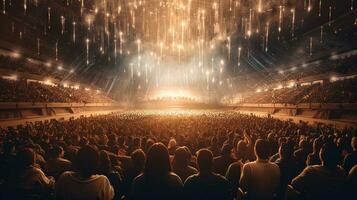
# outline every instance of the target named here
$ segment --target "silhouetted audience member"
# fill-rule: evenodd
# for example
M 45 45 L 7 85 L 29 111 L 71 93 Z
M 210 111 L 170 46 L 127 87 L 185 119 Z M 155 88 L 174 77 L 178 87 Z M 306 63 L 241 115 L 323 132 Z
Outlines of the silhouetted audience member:
M 357 164 L 357 137 L 353 137 L 351 141 L 352 152 L 346 155 L 343 162 L 343 168 L 348 172 L 350 171 L 353 166 Z
M 288 185 L 295 176 L 299 173 L 296 161 L 295 160 L 293 155 L 294 149 L 293 145 L 292 143 L 287 141 L 287 142 L 281 144 L 279 148 L 279 157 L 276 161 L 275 163 L 279 166 L 280 172 L 280 182 L 281 186 L 280 190 L 279 195 L 283 195 L 281 197 L 282 199 L 285 195 L 285 192 Z
M 168 147 L 169 155 L 173 156 L 175 153 L 177 146 L 177 142 L 176 140 L 172 138 L 172 139 L 169 140 Z
M 12 172 L 13 169 L 11 168 L 16 165 L 16 161 L 15 146 L 13 143 L 14 142 L 4 142 L 2 145 L 2 149 L 3 149 L 2 153 L 0 155 L 0 179 L 3 179 L 5 182 L 8 181 L 9 177 Z
M 315 165 L 306 167 L 301 174 L 300 174 L 292 180 L 292 185 L 295 189 L 301 193 L 304 199 L 340 199 L 343 195 L 342 190 L 347 178 L 346 172 L 342 168 L 338 166 L 339 158 L 339 152 L 335 144 L 327 143 L 323 145 L 320 151 L 320 157 L 322 164 L 320 165 Z
M 123 193 L 123 191 L 121 187 L 122 185 L 122 180 L 120 175 L 117 171 L 113 169 L 111 160 L 108 154 L 105 150 L 101 150 L 103 151 L 100 151 L 100 160 L 98 169 L 99 174 L 104 175 L 109 179 L 110 183 L 113 187 L 115 194 L 114 199 L 121 199 L 121 197 Z
M 321 161 L 319 155 L 320 150 L 323 144 L 323 142 L 321 137 L 314 139 L 313 146 L 313 152 L 308 155 L 306 163 L 307 166 L 312 165 L 317 165 L 321 164 Z
M 230 164 L 231 164 L 237 160 L 234 158 L 233 157 L 232 150 L 232 146 L 229 144 L 224 144 L 222 147 L 220 156 L 214 158 L 213 162 L 214 172 L 219 174 L 223 176 L 225 176 L 227 170 Z
M 357 164 L 353 166 L 349 172 L 348 177 L 348 179 L 346 185 L 346 189 L 345 198 L 348 199 L 352 199 L 352 198 L 357 196 L 357 189 L 356 191 L 357 185 Z
M 56 184 L 55 188 L 55 192 L 57 199 L 70 200 L 84 199 L 91 200 L 110 200 L 114 198 L 114 190 L 109 181 L 107 177 L 103 175 L 97 175 L 95 174 L 98 168 L 100 160 L 98 150 L 91 146 L 87 145 L 81 148 L 78 152 L 75 161 L 75 172 L 64 172 L 60 177 Z
M 214 157 L 216 157 L 220 155 L 220 149 L 218 143 L 218 141 L 216 137 L 212 137 L 211 142 L 210 140 L 211 145 L 208 149 L 212 152 Z
M 136 149 L 131 155 L 131 161 L 124 173 L 124 180 L 123 187 L 124 193 L 125 195 L 129 195 L 134 178 L 143 173 L 145 165 L 146 159 L 146 155 L 143 150 L 139 149 Z
M 197 169 L 189 165 L 190 159 L 191 159 L 191 155 L 188 151 L 187 147 L 180 147 L 176 149 L 172 163 L 173 172 L 177 174 L 181 179 L 184 183 L 188 177 L 194 174 L 196 174 L 198 173 Z
M 222 176 L 218 174 L 213 173 L 213 155 L 211 151 L 207 149 L 200 149 L 197 154 L 197 162 L 199 173 L 191 176 L 186 180 L 184 187 L 185 199 L 195 200 L 200 199 L 213 200 L 218 199 L 223 200 L 227 200 L 231 198 L 231 194 L 229 185 L 227 180 Z
M 181 179 L 175 174 L 171 170 L 171 168 L 168 150 L 164 144 L 160 143 L 155 143 L 149 150 L 147 157 L 144 173 L 140 175 L 134 179 L 131 194 L 131 199 L 135 200 L 146 199 L 181 199 L 183 185 Z
M 70 171 L 72 169 L 72 165 L 71 161 L 68 160 L 63 158 L 64 156 L 64 152 L 63 148 L 59 146 L 56 146 L 51 149 L 50 150 L 50 157 L 48 161 L 46 163 L 44 169 L 47 175 L 52 176 L 57 180 L 60 175 L 64 172 L 66 171 Z
M 237 143 L 237 147 L 235 152 L 237 161 L 231 164 L 228 168 L 225 176 L 227 179 L 231 188 L 232 193 L 232 197 L 236 197 L 237 195 L 237 191 L 239 187 L 239 180 L 241 175 L 241 171 L 243 166 L 243 161 L 244 163 L 246 159 L 247 149 L 246 143 L 242 140 Z
M 270 145 L 268 141 L 262 139 L 258 139 L 255 144 L 254 148 L 255 154 L 257 158 L 256 161 L 250 162 L 243 165 L 242 174 L 240 180 L 240 186 L 243 191 L 248 199 L 256 200 L 254 199 L 267 199 L 265 200 L 274 199 L 278 195 L 280 183 L 280 171 L 278 165 L 275 164 L 268 161 L 270 152 Z
M 309 144 L 307 140 L 303 139 L 299 141 L 299 150 L 298 148 L 295 152 L 294 150 L 294 156 L 300 168 L 300 170 L 303 170 L 305 168 L 306 164 L 307 156 L 308 156 L 310 152 L 309 149 Z
M 53 187 L 55 182 L 53 177 L 47 177 L 43 171 L 35 164 L 36 155 L 34 151 L 30 148 L 26 148 L 21 150 L 17 153 L 16 160 L 16 168 L 15 172 L 9 181 L 9 185 L 8 196 L 4 199 L 24 199 L 36 197 L 40 199 L 46 198 L 46 196 L 49 197 L 50 192 Z

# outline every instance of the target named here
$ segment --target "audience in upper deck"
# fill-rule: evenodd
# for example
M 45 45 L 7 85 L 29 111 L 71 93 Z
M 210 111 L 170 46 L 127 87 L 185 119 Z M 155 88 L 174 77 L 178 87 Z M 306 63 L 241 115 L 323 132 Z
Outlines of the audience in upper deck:
M 36 82 L 28 82 L 24 80 L 19 80 L 15 81 L 5 80 L 0 78 L 0 102 L 33 102 L 31 103 L 42 102 L 49 103 L 53 102 L 68 103 L 110 103 L 114 101 L 104 95 L 101 94 L 96 91 L 89 91 L 82 88 L 81 89 L 67 88 L 60 86 L 56 86 L 48 85 Z

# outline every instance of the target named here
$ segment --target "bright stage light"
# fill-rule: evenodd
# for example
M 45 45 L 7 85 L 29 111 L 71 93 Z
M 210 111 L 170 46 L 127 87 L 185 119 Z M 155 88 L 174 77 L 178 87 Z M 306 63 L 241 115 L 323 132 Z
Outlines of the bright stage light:
M 196 101 L 200 99 L 196 93 L 194 91 L 182 88 L 160 88 L 158 89 L 153 91 L 149 93 L 148 98 L 148 100 L 163 100 L 161 99 L 168 100 L 174 100 L 185 99 L 194 100 Z
M 330 82 L 334 82 L 338 81 L 338 77 L 334 76 L 331 76 L 330 81 Z
M 11 53 L 11 56 L 14 58 L 20 58 L 21 56 L 21 54 L 17 51 L 15 51 Z

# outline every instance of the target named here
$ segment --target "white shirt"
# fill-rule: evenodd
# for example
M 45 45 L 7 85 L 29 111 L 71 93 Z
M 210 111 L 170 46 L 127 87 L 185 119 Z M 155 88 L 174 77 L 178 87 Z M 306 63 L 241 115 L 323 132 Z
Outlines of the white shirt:
M 93 175 L 88 179 L 83 180 L 78 177 L 75 172 L 64 172 L 60 177 L 56 184 L 55 189 L 56 197 L 60 199 L 73 200 L 109 200 L 113 199 L 114 195 L 114 191 L 107 177 L 102 175 Z
M 274 199 L 274 196 L 279 187 L 280 181 L 280 172 L 279 167 L 275 163 L 269 162 L 266 160 L 259 160 L 258 160 L 244 164 L 240 180 L 241 187 L 244 191 L 248 193 L 248 199 L 252 200 L 252 199 L 256 200 L 263 199 L 265 200 Z

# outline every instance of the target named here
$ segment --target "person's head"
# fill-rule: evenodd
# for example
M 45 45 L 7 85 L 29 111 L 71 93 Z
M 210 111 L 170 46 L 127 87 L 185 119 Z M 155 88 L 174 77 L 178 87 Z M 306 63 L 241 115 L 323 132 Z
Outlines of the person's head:
M 223 157 L 227 157 L 231 156 L 232 150 L 232 146 L 229 144 L 224 144 L 221 149 L 221 154 Z
M 62 158 L 64 155 L 64 151 L 62 147 L 60 146 L 55 146 L 50 150 L 51 153 L 51 157 L 54 158 Z
M 122 136 L 118 138 L 117 143 L 119 146 L 124 146 L 125 140 L 126 139 Z
M 3 145 L 3 150 L 4 154 L 10 154 L 14 153 L 15 149 L 15 145 L 11 142 L 4 142 Z
M 218 142 L 218 141 L 216 137 L 212 137 L 210 142 L 211 146 L 216 146 Z
M 199 170 L 200 173 L 207 173 L 212 172 L 213 164 L 213 155 L 211 151 L 207 149 L 200 149 L 197 153 L 197 163 Z
M 132 163 L 134 167 L 140 169 L 142 171 L 144 169 L 146 158 L 146 156 L 143 150 L 139 149 L 138 149 L 133 152 L 132 151 L 131 157 Z
M 153 139 L 149 139 L 146 141 L 145 148 L 145 152 L 149 152 L 148 151 L 150 148 L 155 142 Z
M 242 159 L 244 160 L 247 154 L 247 146 L 246 142 L 245 142 L 242 140 L 241 140 L 237 143 L 236 152 L 237 159 Z
M 321 138 L 316 138 L 315 140 L 314 138 L 313 145 L 313 152 L 315 153 L 319 153 L 320 150 L 323 144 L 323 142 Z
M 82 176 L 86 178 L 87 178 L 94 174 L 96 171 L 98 167 L 99 163 L 99 154 L 97 149 L 89 145 L 86 145 L 84 146 L 78 150 L 75 160 L 75 167 L 77 172 Z
M 177 143 L 175 139 L 173 138 L 169 140 L 168 147 L 169 149 L 173 149 L 176 148 Z
M 352 138 L 351 142 L 351 146 L 354 151 L 357 151 L 357 137 L 356 136 Z
M 261 159 L 265 160 L 269 158 L 270 154 L 270 145 L 268 141 L 263 139 L 258 139 L 255 143 L 254 149 L 257 159 Z
M 103 150 L 101 152 L 100 150 L 99 161 L 99 168 L 100 172 L 105 173 L 109 173 L 111 170 L 111 161 L 109 156 L 107 152 Z
M 180 147 L 176 149 L 174 156 L 174 161 L 175 165 L 183 166 L 187 166 L 189 162 L 189 151 L 188 153 L 185 147 Z
M 279 148 L 279 154 L 280 158 L 285 159 L 289 159 L 293 158 L 293 156 L 294 150 L 293 145 L 292 145 L 287 142 L 283 143 L 282 143 Z
M 275 139 L 275 134 L 272 132 L 268 134 L 267 139 L 268 141 L 273 142 Z
M 339 161 L 339 153 L 338 149 L 335 144 L 331 143 L 327 143 L 322 146 L 322 147 L 319 154 L 320 159 L 323 165 L 330 168 L 334 168 L 338 165 Z
M 160 178 L 162 176 L 166 176 L 170 171 L 171 173 L 171 167 L 170 163 L 168 150 L 164 144 L 160 143 L 156 143 L 151 146 L 147 155 L 146 165 L 145 166 L 144 173 L 146 177 L 156 178 Z
M 133 146 L 137 148 L 140 148 L 141 141 L 139 137 L 135 137 L 133 141 Z
M 16 157 L 17 159 L 18 167 L 23 168 L 25 168 L 35 164 L 35 158 L 36 160 L 35 152 L 30 148 L 26 148 L 22 150 L 21 150 L 18 152 Z
M 305 140 L 300 140 L 299 144 L 299 148 L 304 150 L 308 150 L 309 146 L 309 145 L 308 141 L 304 139 Z

